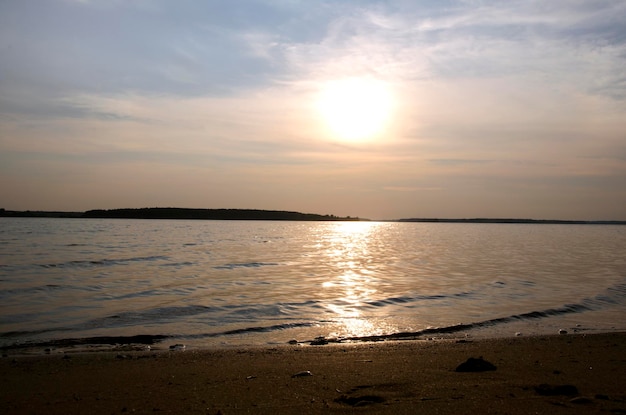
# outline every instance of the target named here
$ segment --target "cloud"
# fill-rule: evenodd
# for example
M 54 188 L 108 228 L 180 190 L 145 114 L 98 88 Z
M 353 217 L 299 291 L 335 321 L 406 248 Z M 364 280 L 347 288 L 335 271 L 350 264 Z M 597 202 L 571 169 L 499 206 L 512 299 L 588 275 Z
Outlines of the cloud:
M 431 16 L 416 4 L 400 3 L 396 8 L 383 6 L 358 8 L 343 16 L 334 16 L 329 22 L 324 39 L 315 43 L 295 43 L 283 48 L 288 52 L 287 61 L 295 68 L 312 76 L 344 76 L 355 73 L 372 73 L 378 76 L 406 80 L 461 79 L 493 79 L 509 77 L 519 82 L 555 83 L 573 87 L 585 93 L 600 92 L 622 82 L 626 42 L 623 40 L 625 7 L 621 2 L 596 2 L 592 5 L 562 2 L 546 5 L 542 2 L 515 2 L 459 2 L 453 7 L 441 7 Z
M 582 3 L 521 1 L 501 2 L 391 2 L 320 2 L 313 7 L 303 2 L 250 1 L 243 7 L 215 2 L 88 2 L 16 3 L 2 6 L 5 17 L 1 34 L 6 54 L 2 68 L 8 81 L 1 88 L 14 94 L 29 85 L 45 96 L 54 97 L 71 93 L 160 93 L 186 96 L 229 95 L 277 83 L 364 74 L 400 81 L 444 79 L 516 77 L 518 81 L 556 82 L 576 86 L 585 92 L 623 98 L 625 58 L 625 5 L 621 2 L 599 1 Z M 25 33 L 20 27 L 34 28 Z
M 419 216 L 419 212 L 400 214 L 400 210 L 422 205 L 420 195 L 428 192 L 432 211 L 442 204 L 460 206 L 474 194 L 509 209 L 511 203 L 489 192 L 513 189 L 532 203 L 564 188 L 598 198 L 596 189 L 613 189 L 624 176 L 626 108 L 626 2 L 594 0 L 584 2 L 556 1 L 344 1 L 254 0 L 241 2 L 60 0 L 47 2 L 0 2 L 0 142 L 4 177 L 41 177 L 38 190 L 46 186 L 45 178 L 80 176 L 85 180 L 75 190 L 88 189 L 88 178 L 102 185 L 129 175 L 148 188 L 152 179 L 188 181 L 218 191 L 220 196 L 244 203 L 244 192 L 260 196 L 263 188 L 277 204 L 297 193 L 298 203 L 336 201 L 348 215 L 377 216 L 348 209 L 352 197 L 356 206 L 387 206 L 389 216 Z M 324 81 L 355 76 L 378 78 L 391 85 L 397 101 L 393 126 L 381 142 L 345 144 L 328 137 L 312 107 L 312 99 Z M 134 197 L 132 182 L 124 184 L 127 197 Z M 168 189 L 182 198 L 182 190 L 173 185 Z M 562 196 L 569 204 L 576 196 Z M 605 199 L 615 203 L 614 194 Z

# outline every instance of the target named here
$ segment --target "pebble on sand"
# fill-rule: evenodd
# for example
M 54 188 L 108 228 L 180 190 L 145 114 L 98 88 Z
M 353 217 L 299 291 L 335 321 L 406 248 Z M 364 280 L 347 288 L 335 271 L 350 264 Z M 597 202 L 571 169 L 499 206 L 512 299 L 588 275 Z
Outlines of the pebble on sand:
M 457 372 L 475 372 L 492 371 L 496 370 L 496 366 L 489 362 L 485 360 L 481 357 L 475 358 L 470 357 L 464 362 L 457 366 L 455 370 Z
M 186 349 L 186 346 L 183 344 L 173 344 L 175 345 L 170 345 L 169 348 L 172 351 L 181 351 Z

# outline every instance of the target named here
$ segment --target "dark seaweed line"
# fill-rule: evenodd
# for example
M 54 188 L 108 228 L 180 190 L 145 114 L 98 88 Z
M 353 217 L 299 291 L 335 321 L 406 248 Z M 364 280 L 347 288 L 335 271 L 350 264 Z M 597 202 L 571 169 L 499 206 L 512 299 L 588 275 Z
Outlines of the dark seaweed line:
M 0 346 L 0 350 L 13 350 L 29 348 L 58 347 L 66 347 L 90 345 L 97 345 L 140 344 L 151 345 L 160 342 L 169 338 L 179 338 L 194 339 L 211 338 L 223 336 L 250 333 L 272 332 L 272 331 L 303 327 L 310 327 L 318 324 L 311 322 L 300 322 L 298 323 L 288 323 L 275 325 L 264 327 L 251 327 L 239 329 L 235 329 L 222 332 L 197 334 L 193 335 L 145 335 L 123 336 L 100 336 L 81 338 L 74 338 L 56 339 L 38 342 L 30 342 L 18 343 L 10 345 Z M 15 334 L 15 332 L 5 334 Z
M 247 327 L 249 328 L 236 329 L 215 333 L 207 333 L 194 335 L 180 336 L 175 336 L 177 337 L 195 339 L 218 337 L 226 335 L 235 335 L 249 333 L 263 333 L 294 328 L 309 327 L 317 325 L 315 322 L 300 322 L 296 323 L 286 323 L 269 326 Z
M 403 340 L 416 339 L 424 336 L 440 334 L 451 334 L 474 329 L 487 327 L 514 322 L 515 321 L 537 319 L 572 313 L 578 313 L 592 310 L 592 308 L 581 304 L 573 304 L 558 308 L 554 308 L 542 311 L 538 311 L 491 319 L 479 322 L 465 323 L 450 326 L 435 328 L 428 328 L 412 332 L 401 332 L 382 335 L 364 336 L 358 336 L 345 338 L 342 340 L 355 341 L 364 341 Z
M 464 331 L 494 326 L 500 324 L 505 324 L 523 320 L 530 320 L 539 319 L 568 314 L 579 313 L 601 309 L 608 305 L 621 304 L 626 296 L 626 284 L 616 284 L 606 290 L 604 294 L 598 295 L 592 298 L 587 298 L 577 304 L 567 304 L 561 307 L 548 309 L 541 311 L 535 311 L 503 317 L 485 320 L 480 322 L 465 323 L 449 326 L 434 328 L 428 328 L 412 332 L 399 332 L 380 335 L 347 337 L 335 339 L 327 339 L 328 342 L 341 342 L 345 341 L 366 342 L 373 342 L 389 340 L 411 340 L 420 338 L 425 336 L 443 334 L 452 334 Z M 433 296 L 434 300 L 439 296 Z
M 10 350 L 41 347 L 68 347 L 73 346 L 106 344 L 110 345 L 123 344 L 154 344 L 165 339 L 172 337 L 167 335 L 136 335 L 132 336 L 104 336 L 81 338 L 74 338 L 56 339 L 39 342 L 27 342 L 14 344 L 6 346 L 0 346 L 0 350 Z
M 212 333 L 204 333 L 192 335 L 146 335 L 124 336 L 107 336 L 80 338 L 56 339 L 47 341 L 19 343 L 0 347 L 0 350 L 6 350 L 39 347 L 64 347 L 103 344 L 113 345 L 118 344 L 154 344 L 170 338 L 178 338 L 199 339 L 250 333 L 262 333 L 293 328 L 314 326 L 318 322 L 302 322 L 281 324 L 263 327 L 251 327 Z M 347 341 L 360 342 L 376 342 L 388 340 L 414 340 L 428 335 L 449 334 L 521 320 L 546 318 L 551 316 L 588 311 L 592 309 L 580 303 L 557 308 L 514 315 L 507 317 L 496 318 L 483 321 L 436 328 L 428 328 L 412 332 L 400 332 L 381 335 L 344 337 L 333 339 L 327 339 L 327 342 L 333 342 L 338 343 Z
M 153 344 L 169 338 L 178 338 L 199 339 L 250 333 L 262 333 L 293 328 L 314 326 L 318 322 L 302 322 L 298 323 L 288 323 L 262 327 L 251 327 L 220 332 L 189 335 L 147 335 L 125 336 L 110 336 L 62 339 L 58 339 L 40 342 L 26 342 L 0 347 L 0 350 L 20 349 L 38 347 L 63 347 L 100 344 Z M 342 342 L 346 341 L 373 342 L 388 340 L 406 340 L 417 339 L 429 335 L 450 334 L 473 329 L 508 323 L 519 320 L 537 319 L 570 313 L 576 313 L 591 310 L 591 308 L 581 304 L 573 304 L 559 308 L 555 308 L 542 311 L 536 311 L 477 322 L 436 328 L 428 328 L 413 332 L 400 332 L 381 335 L 365 336 L 343 337 L 336 339 L 328 339 L 328 342 Z

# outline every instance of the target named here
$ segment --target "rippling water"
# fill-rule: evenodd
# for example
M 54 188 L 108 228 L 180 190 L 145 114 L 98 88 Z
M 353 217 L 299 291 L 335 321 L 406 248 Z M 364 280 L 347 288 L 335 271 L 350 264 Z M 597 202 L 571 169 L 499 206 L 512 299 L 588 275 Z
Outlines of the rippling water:
M 416 337 L 446 335 L 509 336 L 518 331 L 528 334 L 556 333 L 558 329 L 606 331 L 626 329 L 626 226 L 594 225 L 476 224 L 358 222 L 273 222 L 0 218 L 0 346 L 25 344 L 44 345 L 54 340 L 143 335 L 172 342 L 179 341 L 198 347 L 283 343 L 291 339 L 309 340 L 318 336 L 348 338 L 373 336 Z

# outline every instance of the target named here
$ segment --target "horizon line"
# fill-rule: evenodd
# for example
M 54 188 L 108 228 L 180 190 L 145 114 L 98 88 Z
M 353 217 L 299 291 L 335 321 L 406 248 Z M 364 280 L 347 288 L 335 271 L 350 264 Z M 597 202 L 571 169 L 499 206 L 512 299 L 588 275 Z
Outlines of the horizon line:
M 89 212 L 141 211 L 170 209 L 181 211 L 189 210 L 200 211 L 227 211 L 281 213 L 318 216 L 322 218 L 327 218 L 379 222 L 410 222 L 433 223 L 502 223 L 521 224 L 525 223 L 548 224 L 626 224 L 626 220 L 604 219 L 583 220 L 579 219 L 545 219 L 502 217 L 471 217 L 459 218 L 431 217 L 419 217 L 384 219 L 370 219 L 357 216 L 339 216 L 332 214 L 305 213 L 296 211 L 271 209 L 245 208 L 193 208 L 171 207 L 143 207 L 138 208 L 91 209 L 82 211 L 48 210 L 15 210 L 0 208 L 0 217 L 40 217 L 91 218 L 87 216 L 81 216 Z

